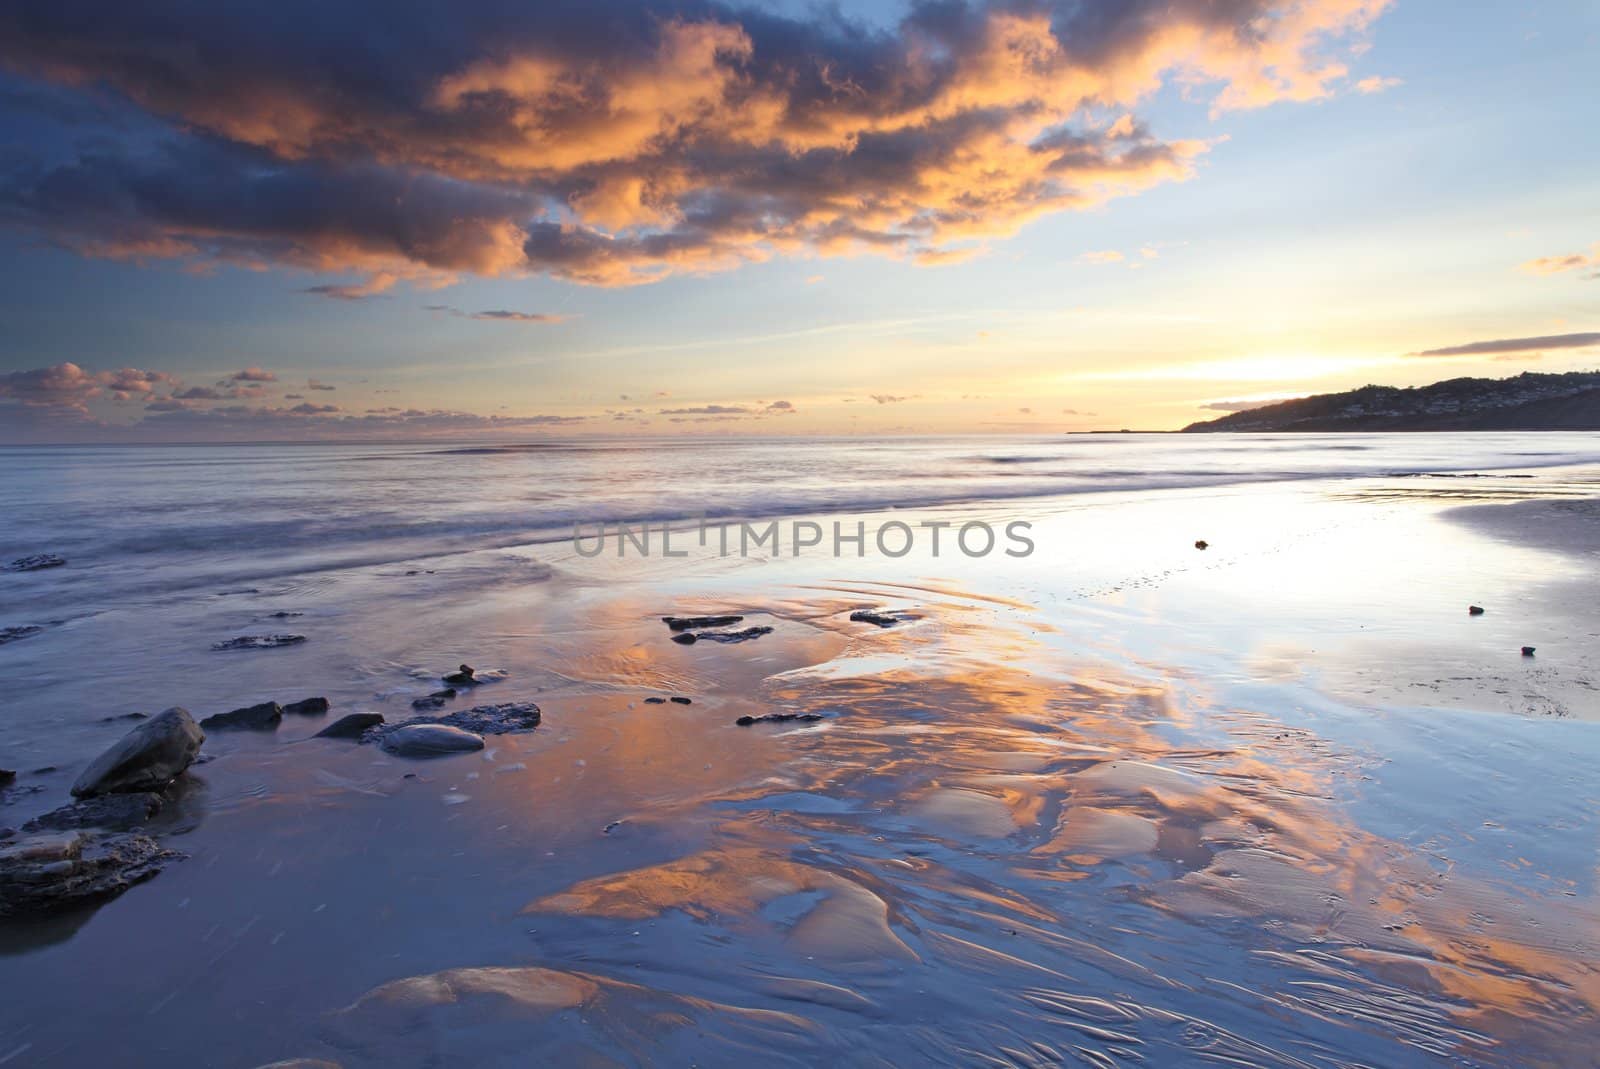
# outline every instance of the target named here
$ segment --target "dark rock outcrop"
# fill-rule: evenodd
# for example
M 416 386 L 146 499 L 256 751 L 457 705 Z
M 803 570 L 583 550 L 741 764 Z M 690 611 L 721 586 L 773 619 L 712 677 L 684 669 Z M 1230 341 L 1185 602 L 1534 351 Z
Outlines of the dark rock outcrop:
M 28 572 L 63 566 L 68 562 L 64 558 L 56 554 L 47 553 L 26 556 L 14 560 L 4 566 L 2 570 L 9 572 Z
M 1531 646 L 1524 646 L 1520 648 L 1522 657 L 1533 657 L 1536 652 L 1536 648 Z
M 1455 430 L 1600 430 L 1600 371 L 1553 374 L 1528 372 L 1506 379 L 1458 378 L 1409 389 L 1372 385 L 1340 393 L 1324 394 L 1257 407 L 1186 427 L 1185 432 L 1301 432 Z
M 145 824 L 161 810 L 165 800 L 162 794 L 155 792 L 131 792 L 98 796 L 73 802 L 28 821 L 20 830 L 30 834 L 97 828 L 114 831 L 128 831 Z
M 115 895 L 156 874 L 164 865 L 185 855 L 165 849 L 155 840 L 144 835 L 87 830 L 38 833 L 0 843 L 0 914 L 19 915 L 43 913 Z
M 328 699 L 324 697 L 312 697 L 282 706 L 282 712 L 287 715 L 315 716 L 327 713 L 331 707 Z
M 692 700 L 690 698 L 682 696 L 672 696 L 669 700 L 673 703 L 683 705 L 688 705 L 692 704 Z
M 201 728 L 229 730 L 233 729 L 268 730 L 276 728 L 280 723 L 284 710 L 278 703 L 269 701 L 252 706 L 241 708 L 207 717 L 200 721 Z
M 644 699 L 645 704 L 653 704 L 655 705 L 666 704 L 666 699 L 658 696 L 652 696 Z
M 745 618 L 741 615 L 722 615 L 718 616 L 676 617 L 668 616 L 662 618 L 669 628 L 674 631 L 698 630 L 708 628 L 726 627 L 740 622 Z
M 307 641 L 304 635 L 284 634 L 265 635 L 243 636 L 212 644 L 211 650 L 218 651 L 267 649 L 296 645 Z
M 312 737 L 323 738 L 359 738 L 368 730 L 384 723 L 385 719 L 382 714 L 373 712 L 359 712 L 346 715 L 324 728 Z
M 185 709 L 172 707 L 137 726 L 97 758 L 86 768 L 72 787 L 72 795 L 82 798 L 112 793 L 163 790 L 193 762 L 205 738 L 204 733 Z

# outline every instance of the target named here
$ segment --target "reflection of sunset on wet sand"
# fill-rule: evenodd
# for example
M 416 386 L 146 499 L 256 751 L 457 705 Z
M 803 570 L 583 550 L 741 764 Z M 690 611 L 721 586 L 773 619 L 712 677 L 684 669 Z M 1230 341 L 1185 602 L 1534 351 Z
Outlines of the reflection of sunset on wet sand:
M 486 681 L 453 705 L 536 700 L 543 714 L 536 731 L 485 736 L 483 751 L 418 761 L 349 741 L 310 739 L 320 720 L 263 733 L 217 731 L 161 826 L 190 856 L 92 914 L 1 933 L 9 1000 L 0 1021 L 56 1063 L 105 1059 L 122 1033 L 203 1062 L 212 1032 L 169 1033 L 174 1007 L 216 1015 L 250 1066 L 298 1056 L 353 1067 L 523 1064 L 532 1052 L 561 1064 L 1012 1065 L 1242 1064 L 1296 1069 L 1443 1062 L 1502 1067 L 1583 1065 L 1599 1005 L 1600 899 L 1596 899 L 1592 562 L 1593 464 L 1431 480 L 1380 475 L 970 502 L 865 514 L 863 525 L 1029 521 L 1032 557 L 719 555 L 713 541 L 682 558 L 579 554 L 569 541 L 436 553 L 411 566 L 338 564 L 260 581 L 255 593 L 203 595 L 143 610 L 177 655 L 152 673 L 147 628 L 107 612 L 14 645 L 59 706 L 96 710 L 83 724 L 19 737 L 37 768 L 107 733 L 99 681 L 114 678 L 135 708 L 151 708 L 181 681 L 195 709 L 222 709 L 238 693 L 299 697 L 306 678 L 326 680 L 334 713 L 376 708 L 399 720 L 466 656 Z M 318 641 L 253 657 L 209 653 L 216 631 L 281 609 Z M 57 993 L 68 985 L 107 1009 L 98 1032 L 62 1028 Z M 698 632 L 755 633 L 742 641 L 679 643 L 664 617 L 739 617 Z M 52 641 L 94 646 L 97 674 L 50 674 Z M 96 961 L 141 961 L 138 995 Z

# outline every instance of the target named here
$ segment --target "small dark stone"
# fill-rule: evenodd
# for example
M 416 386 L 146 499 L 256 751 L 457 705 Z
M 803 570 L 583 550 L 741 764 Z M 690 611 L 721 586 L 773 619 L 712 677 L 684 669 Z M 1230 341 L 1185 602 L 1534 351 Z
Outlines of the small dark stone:
M 15 560 L 4 566 L 3 570 L 11 572 L 27 572 L 63 566 L 67 563 L 64 557 L 54 554 L 47 553 L 26 556 Z
M 385 719 L 382 714 L 374 712 L 362 712 L 349 714 L 335 721 L 313 736 L 319 738 L 358 738 L 369 729 L 384 723 Z
M 1468 611 L 1470 615 L 1474 616 L 1483 615 L 1485 611 L 1483 607 L 1475 605 L 1469 605 Z
M 307 641 L 304 635 L 281 634 L 267 635 L 243 636 L 213 644 L 211 650 L 216 651 L 247 650 L 276 648 L 299 644 Z
M 682 632 L 671 636 L 671 640 L 676 643 L 686 645 L 692 645 L 698 640 L 698 636 L 690 632 Z
M 286 619 L 297 618 L 305 615 L 301 612 L 283 611 L 280 611 L 269 614 L 269 618 L 274 619 Z
M 110 723 L 122 721 L 135 721 L 147 719 L 147 714 L 139 712 L 131 712 L 123 714 L 109 716 L 101 718 L 100 722 L 105 723 Z
M 756 626 L 737 631 L 710 631 L 700 632 L 692 636 L 697 640 L 709 641 L 725 644 L 734 644 L 755 639 L 772 632 L 773 628 L 769 626 Z M 674 635 L 674 641 L 680 640 L 683 636 Z
M 437 709 L 443 707 L 448 701 L 457 697 L 457 691 L 453 688 L 447 688 L 422 698 L 414 699 L 411 704 L 413 709 L 422 710 Z
M 211 729 L 248 729 L 263 730 L 276 728 L 280 722 L 285 709 L 276 702 L 265 702 L 256 705 L 237 709 L 207 717 L 200 721 L 200 727 Z
M 795 721 L 808 722 L 821 720 L 826 718 L 821 714 L 815 713 L 772 713 L 759 716 L 741 716 L 734 722 L 739 726 L 748 726 L 764 723 L 778 723 Z
M 451 686 L 475 686 L 475 670 L 467 664 L 461 664 L 456 672 L 443 676 L 443 682 Z
M 1534 657 L 1537 648 L 1531 646 L 1524 646 L 1520 648 L 1522 657 Z
M 330 701 L 324 697 L 313 697 L 283 706 L 282 710 L 284 714 L 312 716 L 326 714 L 330 708 Z
M 1206 550 L 1209 544 L 1206 540 L 1198 540 L 1193 544 L 1197 550 Z
M 650 704 L 657 705 L 666 703 L 666 699 L 661 697 L 656 697 L 652 696 L 644 699 L 646 704 Z
M 683 705 L 688 705 L 692 704 L 692 700 L 690 698 L 681 696 L 674 696 L 669 699 L 673 703 Z
M 706 628 L 731 626 L 740 622 L 745 618 L 740 615 L 720 615 L 722 616 L 675 617 L 668 616 L 662 618 L 669 628 L 674 631 L 696 630 Z
M 888 613 L 869 610 L 859 610 L 851 613 L 850 621 L 873 624 L 882 628 L 889 628 L 910 618 L 898 613 Z
M 8 786 L 15 782 L 17 774 L 14 770 L 0 769 L 0 787 Z

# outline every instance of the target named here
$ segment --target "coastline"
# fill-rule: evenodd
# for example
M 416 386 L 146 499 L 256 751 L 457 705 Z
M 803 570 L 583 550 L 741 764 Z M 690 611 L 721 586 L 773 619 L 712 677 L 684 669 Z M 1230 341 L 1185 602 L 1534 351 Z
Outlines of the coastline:
M 99 718 L 178 703 L 201 713 L 326 692 L 330 713 L 267 733 L 212 733 L 188 794 L 166 814 L 188 859 L 95 911 L 4 932 L 0 974 L 18 997 L 0 1012 L 0 1034 L 32 1064 L 81 1064 L 133 1044 L 149 1062 L 259 1064 L 301 1056 L 348 1066 L 513 1061 L 533 1043 L 572 1060 L 663 1058 L 732 1065 L 758 1044 L 779 1064 L 880 1062 L 913 1050 L 932 1062 L 1058 1043 L 1105 1058 L 1132 1047 L 1159 1062 L 1206 1052 L 1284 1066 L 1455 1054 L 1492 1064 L 1569 1064 L 1587 1048 L 1578 1021 L 1600 1004 L 1585 963 L 1600 955 L 1593 874 L 1581 862 L 1594 835 L 1593 609 L 1547 590 L 1593 576 L 1585 525 L 1547 545 L 1549 494 L 1582 493 L 1589 469 L 1526 480 L 1370 480 L 1346 487 L 1263 485 L 1055 499 L 1029 512 L 1041 555 L 1019 570 L 1002 561 L 589 560 L 545 546 L 336 573 L 127 614 L 105 612 L 6 649 L 40 695 L 80 716 L 30 740 L 18 761 L 49 789 L 5 808 L 4 824 L 58 804 L 78 765 L 121 731 Z M 299 741 L 344 712 L 375 708 L 397 719 L 461 659 L 510 674 L 451 706 L 532 699 L 545 715 L 533 733 L 495 738 L 484 752 L 415 763 L 338 740 Z M 1554 715 L 1517 715 L 1414 685 L 1457 670 L 1514 677 Z M 276 611 L 302 611 L 303 648 L 213 655 L 208 641 Z M 675 645 L 660 616 L 728 612 L 775 630 L 741 645 Z M 919 617 L 885 629 L 848 620 L 857 608 L 903 610 Z M 1002 516 L 1010 505 L 977 504 L 889 516 Z M 92 667 L 53 659 L 63 637 L 97 649 Z M 738 717 L 803 711 L 822 721 L 738 726 Z M 1511 641 L 1537 622 L 1540 656 L 1525 666 Z M 95 1034 L 69 1026 L 71 1005 L 94 1007 Z M 104 961 L 139 962 L 136 987 Z M 1518 502 L 1456 509 L 1464 495 Z M 140 669 L 160 648 L 165 677 Z M 693 704 L 645 704 L 673 693 Z

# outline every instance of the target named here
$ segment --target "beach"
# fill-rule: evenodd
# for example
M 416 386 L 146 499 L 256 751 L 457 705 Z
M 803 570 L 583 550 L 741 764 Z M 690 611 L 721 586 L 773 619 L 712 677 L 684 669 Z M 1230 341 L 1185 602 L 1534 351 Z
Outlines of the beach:
M 2 557 L 60 552 L 64 567 L 0 576 L 0 627 L 39 628 L 0 646 L 0 766 L 19 771 L 0 814 L 6 828 L 63 805 L 80 770 L 142 715 L 181 705 L 198 718 L 262 702 L 327 697 L 330 709 L 261 731 L 213 730 L 149 830 L 183 858 L 108 902 L 0 925 L 0 1065 L 312 1065 L 945 1065 L 1590 1065 L 1600 1004 L 1596 762 L 1600 757 L 1600 435 L 1404 434 L 739 442 L 13 449 L 4 470 Z M 483 750 L 417 761 L 356 740 L 311 737 L 343 714 L 371 711 L 401 722 L 463 662 L 491 680 L 446 701 L 442 714 L 491 703 L 537 702 L 537 729 L 485 737 Z M 593 555 L 572 527 L 665 525 L 682 557 L 614 539 Z M 663 616 L 740 616 L 700 634 L 771 628 L 739 641 L 676 641 Z M 775 522 L 780 544 L 722 553 L 718 532 Z M 303 635 L 284 648 L 213 650 L 231 638 Z M 999 534 L 982 555 L 949 540 L 967 524 Z M 914 533 L 904 555 L 887 554 L 876 535 L 895 524 Z M 800 522 L 824 532 L 816 547 L 795 545 Z

